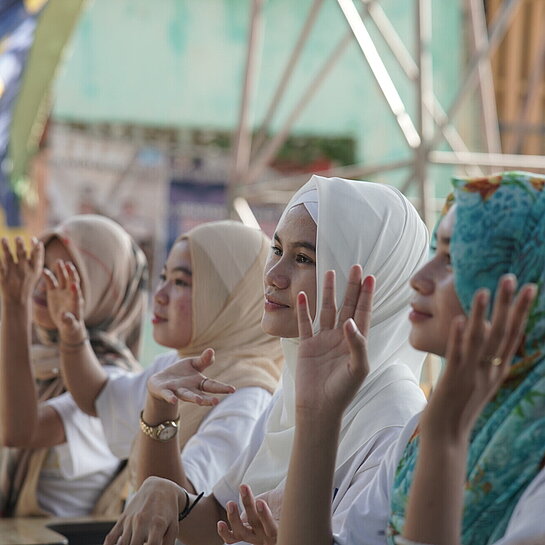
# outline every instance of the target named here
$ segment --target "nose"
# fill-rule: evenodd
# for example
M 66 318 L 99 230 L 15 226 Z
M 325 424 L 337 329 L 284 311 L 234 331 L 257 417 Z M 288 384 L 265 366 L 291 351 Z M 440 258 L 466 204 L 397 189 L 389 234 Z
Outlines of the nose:
M 265 268 L 264 277 L 265 285 L 268 286 L 274 287 L 278 289 L 285 289 L 289 287 L 290 281 L 289 275 L 287 275 L 283 264 L 281 260 L 275 262 L 268 262 Z
M 410 280 L 410 284 L 413 289 L 418 293 L 422 295 L 428 295 L 432 293 L 434 289 L 434 282 L 433 278 L 432 269 L 433 261 L 430 261 L 417 271 Z
M 158 286 L 155 292 L 154 297 L 155 301 L 159 304 L 160 304 L 164 305 L 168 303 L 168 295 L 166 289 L 165 282 L 161 282 Z

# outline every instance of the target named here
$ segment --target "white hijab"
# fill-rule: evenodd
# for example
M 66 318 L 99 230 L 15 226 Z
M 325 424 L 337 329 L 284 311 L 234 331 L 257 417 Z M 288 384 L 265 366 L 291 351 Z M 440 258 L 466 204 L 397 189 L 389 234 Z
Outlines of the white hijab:
M 373 183 L 315 176 L 292 197 L 280 221 L 292 207 L 303 203 L 317 224 L 317 311 L 313 329 L 318 330 L 324 272 L 331 269 L 336 270 L 336 291 L 338 304 L 343 301 L 350 267 L 357 263 L 362 264 L 364 275 L 372 274 L 377 278 L 371 326 L 368 337 L 368 350 L 371 372 L 346 411 L 343 419 L 335 471 L 348 467 L 361 447 L 378 432 L 391 426 L 402 426 L 422 405 L 421 395 L 416 399 L 415 392 L 425 354 L 414 350 L 408 343 L 409 327 L 408 313 L 411 294 L 409 279 L 426 262 L 428 246 L 428 233 L 417 212 L 407 199 L 395 188 Z M 282 387 L 268 418 L 265 437 L 257 454 L 245 472 L 242 481 L 250 485 L 256 495 L 276 488 L 286 478 L 295 427 L 295 368 L 297 360 L 298 339 L 282 339 L 286 362 L 282 378 Z M 394 399 L 380 393 L 395 382 L 399 396 Z

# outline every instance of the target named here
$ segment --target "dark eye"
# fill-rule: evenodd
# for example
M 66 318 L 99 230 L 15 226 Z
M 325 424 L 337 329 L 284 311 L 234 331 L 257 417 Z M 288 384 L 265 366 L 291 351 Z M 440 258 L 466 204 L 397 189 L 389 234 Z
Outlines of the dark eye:
M 277 256 L 281 256 L 282 255 L 282 251 L 279 247 L 275 246 L 272 246 L 271 249 L 273 254 Z
M 176 286 L 187 287 L 190 285 L 189 283 L 182 279 L 175 279 L 174 282 Z
M 159 280 L 162 282 L 166 281 L 166 275 L 163 273 L 162 272 L 159 276 Z
M 312 259 L 307 256 L 303 254 L 297 254 L 296 258 L 296 262 L 298 263 L 309 264 L 313 264 L 314 262 Z

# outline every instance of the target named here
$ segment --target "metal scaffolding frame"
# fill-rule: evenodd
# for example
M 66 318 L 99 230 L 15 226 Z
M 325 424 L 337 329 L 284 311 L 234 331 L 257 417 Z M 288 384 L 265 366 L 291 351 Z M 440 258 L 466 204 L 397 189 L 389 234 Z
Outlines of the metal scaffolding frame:
M 261 181 L 262 175 L 288 137 L 292 127 L 310 99 L 350 43 L 356 41 L 385 102 L 386 108 L 396 121 L 407 148 L 407 158 L 373 165 L 356 165 L 334 168 L 318 173 L 327 176 L 361 177 L 407 168 L 410 173 L 400 188 L 404 193 L 415 183 L 419 191 L 415 204 L 428 225 L 433 219 L 434 207 L 433 187 L 428 174 L 431 165 L 457 165 L 470 175 L 481 175 L 484 167 L 545 169 L 545 157 L 534 155 L 518 155 L 523 134 L 519 132 L 510 153 L 502 153 L 491 66 L 491 59 L 521 5 L 522 0 L 506 0 L 487 30 L 483 0 L 459 0 L 467 11 L 468 17 L 471 55 L 467 63 L 466 72 L 450 105 L 443 107 L 433 91 L 431 40 L 432 0 L 414 0 L 414 20 L 416 40 L 414 57 L 391 23 L 378 0 L 335 0 L 347 22 L 347 31 L 306 87 L 276 133 L 268 139 L 270 127 L 324 0 L 313 0 L 306 19 L 252 145 L 249 115 L 258 57 L 259 37 L 262 31 L 264 0 L 252 0 L 246 71 L 241 99 L 240 120 L 233 155 L 233 166 L 230 178 L 230 206 L 246 223 L 253 220 L 247 201 L 285 203 L 294 191 L 307 179 L 309 175 L 280 177 L 273 181 Z M 475 92 L 478 88 L 486 152 L 472 151 L 453 123 L 463 103 Z M 409 81 L 416 89 L 416 119 L 411 118 L 368 30 L 368 24 L 373 24 L 384 43 Z M 525 121 L 537 95 L 545 65 L 545 35 L 537 54 L 525 101 L 521 108 L 520 120 Z M 445 141 L 451 151 L 440 151 L 436 148 Z

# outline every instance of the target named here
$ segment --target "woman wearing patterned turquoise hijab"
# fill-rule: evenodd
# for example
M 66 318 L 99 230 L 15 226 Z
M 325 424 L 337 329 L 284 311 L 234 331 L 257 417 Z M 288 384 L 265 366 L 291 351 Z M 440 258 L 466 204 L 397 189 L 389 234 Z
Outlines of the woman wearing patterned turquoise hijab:
M 328 519 L 327 492 L 330 458 L 334 458 L 337 423 L 349 401 L 355 375 L 364 381 L 366 372 L 365 343 L 351 323 L 344 330 L 353 349 L 343 378 L 331 371 L 328 410 L 320 412 L 320 420 L 300 415 L 304 426 L 298 427 L 285 491 L 278 545 L 318 545 L 336 543 L 344 545 L 428 544 L 437 545 L 519 545 L 523 543 L 545 543 L 545 351 L 545 177 L 523 173 L 508 173 L 487 178 L 454 180 L 455 202 L 438 226 L 436 255 L 410 280 L 415 293 L 412 303 L 410 340 L 413 347 L 446 357 L 447 366 L 427 409 L 412 419 L 382 460 L 372 482 L 356 497 L 339 535 L 332 535 Z M 297 365 L 320 366 L 322 374 L 328 366 L 326 339 L 319 332 L 301 347 L 307 357 Z M 312 445 L 320 445 L 320 456 L 313 456 Z M 360 308 L 371 308 L 366 302 L 364 293 Z

